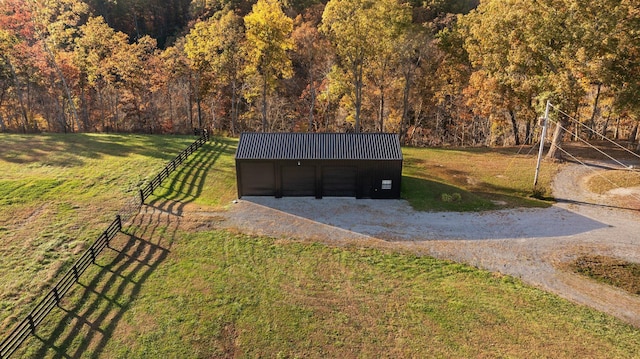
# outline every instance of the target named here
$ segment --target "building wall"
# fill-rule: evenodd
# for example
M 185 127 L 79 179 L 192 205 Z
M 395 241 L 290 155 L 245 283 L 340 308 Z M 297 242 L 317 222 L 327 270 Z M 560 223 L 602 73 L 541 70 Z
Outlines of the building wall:
M 382 198 L 400 198 L 400 192 L 402 173 L 402 161 L 356 160 L 236 160 L 238 193 L 239 197 L 248 196 L 273 196 L 277 197 L 300 196 L 331 197 Z

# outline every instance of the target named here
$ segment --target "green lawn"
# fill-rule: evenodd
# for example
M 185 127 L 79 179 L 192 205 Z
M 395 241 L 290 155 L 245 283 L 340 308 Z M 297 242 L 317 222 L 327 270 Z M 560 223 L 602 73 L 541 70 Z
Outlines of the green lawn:
M 238 140 L 222 138 L 218 138 L 206 144 L 202 149 L 191 155 L 185 164 L 176 170 L 170 180 L 164 183 L 162 187 L 155 191 L 150 201 L 157 206 L 170 202 L 179 202 L 183 204 L 192 203 L 196 205 L 219 209 L 229 205 L 231 201 L 237 198 L 234 156 Z
M 542 207 L 549 206 L 550 202 L 532 198 L 534 191 L 533 185 L 536 163 L 536 156 L 527 154 L 527 151 L 514 148 L 490 149 L 486 148 L 446 149 L 403 148 L 404 162 L 402 197 L 408 200 L 414 208 L 419 210 L 472 211 L 522 207 Z M 538 190 L 551 195 L 551 181 L 560 164 L 544 161 L 538 183 Z M 447 196 L 453 197 L 449 201 Z
M 53 357 L 61 353 L 74 357 L 135 358 L 291 357 L 336 358 L 375 357 L 475 357 L 633 358 L 640 348 L 640 331 L 605 315 L 528 286 L 511 277 L 497 275 L 467 266 L 410 254 L 355 247 L 335 247 L 322 244 L 254 237 L 214 230 L 186 232 L 179 230 L 181 218 L 152 215 L 127 230 L 131 237 L 121 236 L 116 250 L 106 253 L 84 278 L 60 310 L 55 311 L 39 332 L 39 338 L 29 339 L 21 355 L 34 358 Z
M 83 134 L 19 135 L 0 134 L 0 272 L 0 333 L 4 333 L 13 324 L 24 317 L 39 297 L 54 284 L 57 279 L 107 226 L 130 199 L 136 197 L 139 185 L 151 179 L 178 153 L 195 140 L 194 136 L 152 136 Z
M 574 304 L 524 284 L 514 278 L 409 253 L 352 246 L 340 247 L 294 240 L 256 237 L 216 229 L 217 217 L 197 218 L 189 215 L 189 209 L 223 210 L 235 197 L 234 152 L 237 141 L 224 139 L 207 144 L 157 190 L 144 214 L 137 216 L 74 287 L 59 309 L 55 309 L 15 357 L 160 358 L 261 357 L 592 357 L 635 357 L 640 350 L 640 331 L 604 314 Z M 31 308 L 31 291 L 47 289 L 56 276 L 32 285 L 27 277 L 45 278 L 58 263 L 69 263 L 88 244 L 130 196 L 135 195 L 138 183 L 149 179 L 194 138 L 190 137 L 81 135 L 61 136 L 0 136 L 0 143 L 20 144 L 27 153 L 0 154 L 1 165 L 12 169 L 2 176 L 0 229 L 3 268 L 22 267 L 0 275 L 19 283 L 8 295 L 2 287 L 4 330 Z M 405 172 L 403 193 L 416 208 L 462 210 L 549 205 L 529 198 L 535 159 L 512 150 L 465 150 L 405 149 Z M 60 223 L 58 231 L 63 234 L 46 267 L 37 269 L 36 251 L 45 251 L 28 238 L 41 238 L 51 223 Z M 460 201 L 442 202 L 442 193 L 460 193 Z M 542 182 L 548 184 L 555 167 L 546 166 Z M 7 207 L 22 208 L 25 216 L 13 215 Z M 37 224 L 27 224 L 29 216 L 37 218 Z M 131 162 L 127 171 L 116 172 Z

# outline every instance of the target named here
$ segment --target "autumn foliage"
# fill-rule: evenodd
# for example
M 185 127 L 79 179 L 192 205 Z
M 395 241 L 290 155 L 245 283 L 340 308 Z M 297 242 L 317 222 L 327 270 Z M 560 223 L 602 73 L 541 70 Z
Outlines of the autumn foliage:
M 132 0 L 115 2 L 95 0 L 32 1 L 4 0 L 0 2 L 0 132 L 104 132 L 185 133 L 204 127 L 233 136 L 243 131 L 378 131 L 399 133 L 405 143 L 418 146 L 527 144 L 536 141 L 538 120 L 548 99 L 599 135 L 636 142 L 640 113 L 640 13 L 634 1 L 530 0 L 451 0 L 429 1 L 369 0 L 260 0 L 256 1 Z M 594 133 L 573 128 L 571 136 L 591 137 Z

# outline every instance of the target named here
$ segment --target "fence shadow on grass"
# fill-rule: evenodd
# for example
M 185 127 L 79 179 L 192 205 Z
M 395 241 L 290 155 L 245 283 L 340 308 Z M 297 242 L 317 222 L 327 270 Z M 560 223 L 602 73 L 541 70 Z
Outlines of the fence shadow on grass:
M 50 348 L 54 350 L 57 357 L 70 357 L 66 352 L 75 350 L 73 357 L 79 356 L 89 348 L 97 348 L 98 354 L 104 347 L 105 340 L 98 340 L 98 345 L 94 344 L 95 331 L 101 333 L 103 338 L 110 336 L 124 311 L 140 290 L 140 286 L 152 271 L 166 256 L 179 226 L 179 216 L 171 221 L 171 211 L 157 211 L 152 207 L 145 207 L 144 215 L 140 210 L 146 199 L 192 154 L 209 141 L 208 133 L 204 131 L 202 136 L 184 150 L 175 158 L 146 186 L 140 189 L 140 198 L 129 202 L 108 228 L 80 258 L 58 283 L 0 345 L 0 359 L 7 358 L 14 353 L 31 334 L 42 343 L 40 349 L 34 348 L 25 349 L 23 354 L 32 355 L 32 350 L 36 350 L 35 357 L 42 357 Z M 227 146 L 223 144 L 220 151 L 212 151 L 206 156 L 198 155 L 206 159 L 197 168 L 192 177 L 187 174 L 194 171 L 190 169 L 183 180 L 193 182 L 188 193 L 193 192 L 193 188 L 199 188 L 195 191 L 199 196 L 204 186 L 204 178 L 208 171 L 208 167 L 214 163 Z M 131 219 L 136 213 L 140 213 L 136 218 L 144 220 L 131 226 L 127 241 L 118 250 L 118 233 L 122 232 L 122 222 Z M 58 325 L 54 324 L 36 331 L 56 306 L 68 314 L 60 319 L 61 312 L 57 313 Z M 81 276 L 91 265 L 93 278 L 87 285 L 80 281 Z M 69 299 L 66 295 L 76 282 L 85 288 L 84 292 L 75 291 L 75 296 Z M 106 247 L 112 251 L 107 255 L 105 264 L 101 266 L 97 260 Z M 155 216 L 168 218 L 166 225 L 162 225 L 160 220 L 151 220 L 144 226 L 145 219 Z M 84 326 L 90 328 L 84 340 L 77 340 L 78 336 L 74 333 L 81 332 Z M 64 329 L 71 322 L 75 323 L 69 332 Z M 136 234 L 140 227 L 147 238 Z M 64 307 L 69 301 L 76 303 L 74 307 Z M 110 324 L 105 329 L 100 326 L 108 320 Z M 174 233 L 169 239 L 164 238 L 167 232 Z M 122 309 L 112 315 L 114 306 Z M 78 349 L 73 349 L 78 341 L 82 342 Z M 108 296 L 112 289 L 115 291 L 113 297 Z M 120 297 L 125 297 L 123 305 L 119 301 Z M 201 182 L 196 186 L 192 185 L 197 180 Z M 61 345 L 55 344 L 62 339 Z M 173 226 L 173 231 L 166 230 Z M 106 299 L 106 304 L 99 302 Z M 132 290 L 126 287 L 131 284 Z M 167 249 L 164 241 L 169 244 Z
M 109 248 L 104 251 L 99 260 L 94 275 L 86 275 L 60 305 L 62 315 L 51 316 L 51 322 L 34 335 L 39 344 L 31 344 L 32 351 L 28 355 L 35 358 L 50 356 L 61 358 L 73 358 L 90 356 L 95 359 L 101 354 L 130 305 L 137 297 L 147 279 L 168 256 L 180 224 L 180 217 L 144 206 L 142 212 L 134 218 L 133 223 L 113 241 Z
M 193 201 L 201 195 L 204 189 L 208 173 L 222 154 L 229 150 L 229 144 L 218 141 L 208 143 L 189 160 L 187 164 L 179 169 L 159 187 L 164 189 L 166 194 L 158 196 L 148 201 L 149 206 L 180 216 L 182 215 L 185 206 Z

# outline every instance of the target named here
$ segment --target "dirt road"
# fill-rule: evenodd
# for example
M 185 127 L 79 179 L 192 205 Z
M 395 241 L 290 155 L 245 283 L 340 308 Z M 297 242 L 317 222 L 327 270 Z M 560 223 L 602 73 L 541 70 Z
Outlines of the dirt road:
M 566 265 L 581 255 L 601 254 L 640 263 L 640 211 L 626 208 L 631 207 L 639 208 L 640 203 L 631 203 L 640 197 L 636 189 L 625 192 L 626 197 L 597 196 L 584 190 L 583 181 L 594 170 L 578 165 L 569 165 L 555 178 L 553 191 L 558 203 L 547 209 L 522 209 L 472 213 L 415 212 L 404 200 L 359 200 L 343 198 L 327 198 L 320 200 L 309 198 L 279 198 L 263 197 L 243 198 L 226 213 L 221 214 L 225 219 L 220 225 L 247 233 L 281 237 L 289 237 L 346 243 L 359 243 L 410 250 L 416 253 L 462 262 L 481 268 L 518 277 L 528 283 L 573 301 L 613 315 L 640 328 L 640 297 L 609 286 L 597 283 L 567 270 Z

